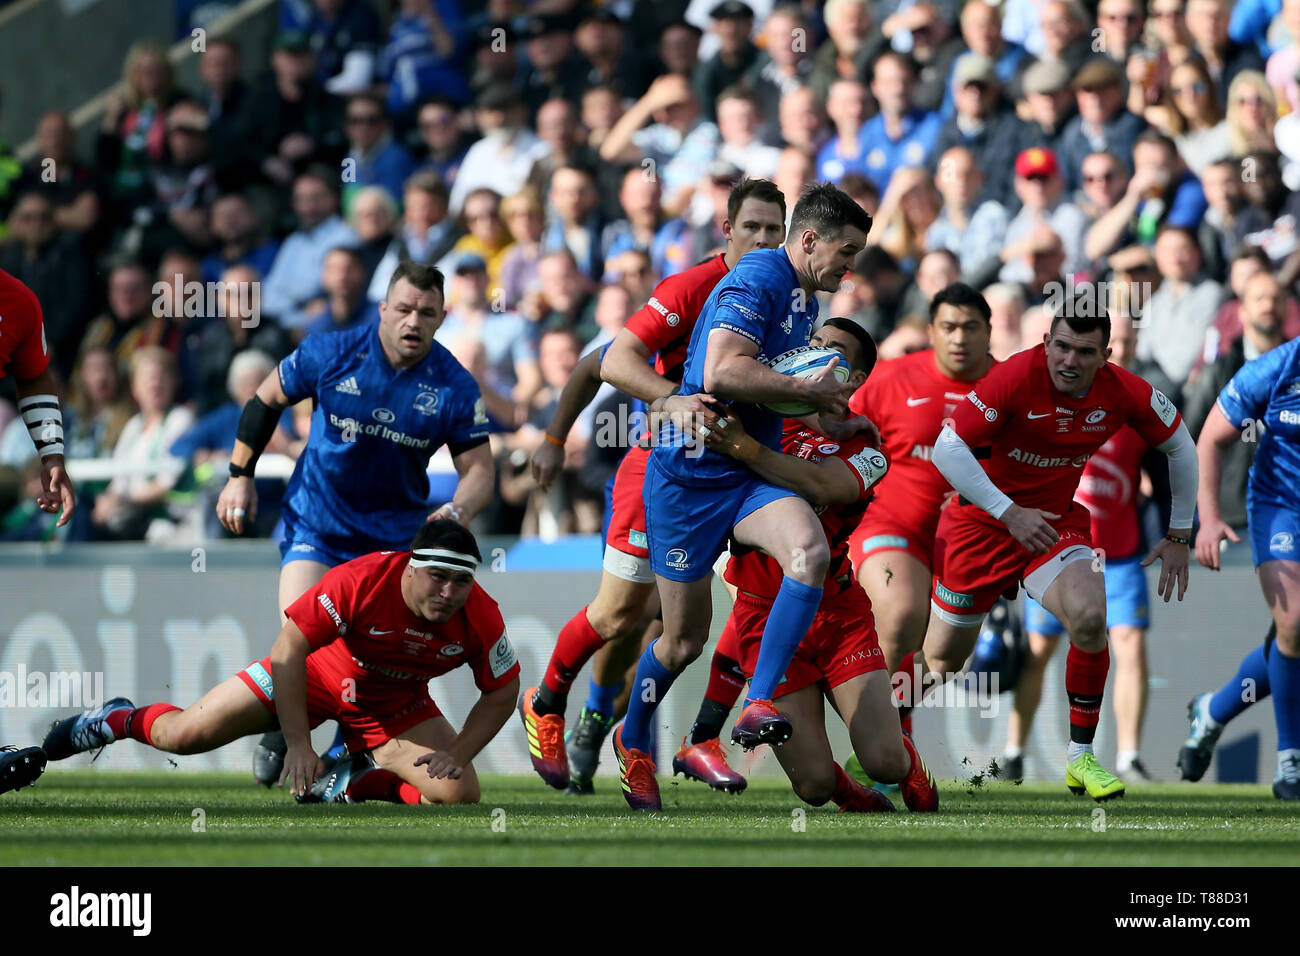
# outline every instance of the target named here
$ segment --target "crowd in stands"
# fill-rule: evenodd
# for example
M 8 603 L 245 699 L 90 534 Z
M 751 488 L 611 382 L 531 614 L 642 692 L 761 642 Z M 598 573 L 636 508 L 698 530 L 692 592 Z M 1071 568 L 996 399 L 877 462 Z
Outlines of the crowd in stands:
M 304 337 L 376 321 L 389 278 L 402 258 L 437 264 L 446 277 L 447 318 L 437 337 L 478 380 L 494 422 L 500 493 L 475 530 L 534 534 L 599 531 L 603 486 L 613 467 L 589 414 L 570 436 L 565 478 L 547 492 L 535 487 L 526 463 L 579 356 L 612 338 L 660 280 L 721 249 L 727 192 L 742 176 L 773 178 L 792 206 L 804 184 L 834 180 L 875 217 L 867 248 L 821 311 L 863 323 L 889 358 L 925 347 L 929 300 L 959 278 L 984 291 L 994 311 L 993 352 L 1001 358 L 1038 342 L 1061 289 L 1097 288 L 1099 307 L 1126 310 L 1139 329 L 1135 369 L 1178 403 L 1195 435 L 1220 389 L 1242 364 L 1300 332 L 1300 0 L 970 0 L 834 0 L 785 4 L 771 0 L 538 0 L 280 0 L 278 33 L 267 52 L 215 34 L 198 55 L 198 86 L 180 89 L 165 49 L 145 41 L 130 48 L 89 152 L 79 153 L 70 116 L 52 109 L 32 130 L 39 151 L 25 167 L 0 154 L 0 265 L 39 295 L 54 366 L 64 380 L 69 455 L 143 466 L 82 488 L 83 506 L 67 532 L 74 540 L 165 540 L 222 533 L 208 514 L 243 404 L 262 377 Z M 30 503 L 38 466 L 9 394 L 0 393 L 0 541 L 50 538 L 53 524 Z M 269 450 L 294 457 L 307 437 L 311 408 L 289 409 Z M 266 480 L 260 534 L 271 534 L 280 482 Z M 1244 501 L 1247 446 L 1226 485 Z M 433 507 L 455 484 L 435 481 Z

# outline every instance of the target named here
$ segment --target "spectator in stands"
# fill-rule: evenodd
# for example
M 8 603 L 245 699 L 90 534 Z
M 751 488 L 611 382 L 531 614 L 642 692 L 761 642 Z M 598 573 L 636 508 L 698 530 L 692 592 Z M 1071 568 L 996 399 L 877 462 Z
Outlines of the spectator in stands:
M 1184 167 L 1171 140 L 1153 129 L 1142 133 L 1132 151 L 1134 172 L 1121 199 L 1089 228 L 1085 248 L 1087 259 L 1096 260 L 1135 243 L 1151 247 L 1160 228 L 1165 225 L 1186 229 L 1195 234 L 1205 213 L 1206 201 L 1199 180 Z
M 107 288 L 107 311 L 89 324 L 81 340 L 80 351 L 83 355 L 96 348 L 102 348 L 112 353 L 121 373 L 125 373 L 145 326 L 151 319 L 152 295 L 149 271 L 136 260 L 123 260 L 113 265 L 109 272 Z
M 1030 50 L 1042 63 L 1064 66 L 1072 76 L 1093 53 L 1090 32 L 1089 18 L 1078 0 L 1049 0 L 1042 8 L 1041 30 L 1042 46 L 1039 50 Z M 1003 36 L 1010 41 L 1016 43 L 1016 38 L 1007 32 L 1004 25 Z
M 397 205 L 393 198 L 383 186 L 367 186 L 357 191 L 354 197 L 348 223 L 357 236 L 358 241 L 355 250 L 363 266 L 365 286 L 369 286 L 376 269 L 393 242 L 397 217 Z
M 112 540 L 139 540 L 145 537 L 151 522 L 166 515 L 165 500 L 184 471 L 184 463 L 171 460 L 168 455 L 171 445 L 193 423 L 193 414 L 187 407 L 175 403 L 178 381 L 175 359 L 171 353 L 159 347 L 145 347 L 136 352 L 131 359 L 130 392 L 139 410 L 126 424 L 113 450 L 113 461 L 125 466 L 152 466 L 154 474 L 133 474 L 116 476 L 96 499 L 91 518 L 100 536 Z
M 1300 194 L 1289 191 L 1283 182 L 1278 158 L 1275 152 L 1257 151 L 1249 154 L 1244 160 L 1254 171 L 1254 177 L 1244 182 L 1242 188 L 1247 205 L 1241 210 L 1236 223 L 1236 237 L 1243 245 L 1260 247 L 1267 253 L 1275 271 L 1280 271 L 1285 263 L 1290 266 L 1281 278 L 1288 289 L 1295 278 L 1297 262 L 1287 262 L 1300 247 Z
M 686 79 L 675 74 L 656 78 L 643 96 L 620 116 L 599 148 L 599 156 L 605 163 L 622 164 L 641 164 L 647 159 L 651 161 L 648 169 L 663 170 L 682 147 L 685 138 L 701 124 L 699 102 Z
M 787 147 L 781 151 L 773 181 L 786 198 L 787 209 L 792 213 L 793 207 L 805 186 L 817 179 L 816 163 L 812 156 L 801 149 L 793 147 Z M 843 190 L 843 178 L 839 183 Z
M 311 0 L 311 6 L 299 3 L 281 6 L 280 30 L 306 33 L 313 49 L 317 50 L 317 77 L 333 94 L 346 95 L 369 86 L 373 77 L 378 51 L 382 41 L 381 24 L 373 6 L 366 0 Z
M 99 132 L 96 146 L 97 166 L 109 179 L 111 198 L 118 212 L 130 210 L 148 194 L 150 167 L 163 161 L 167 148 L 165 128 L 166 111 L 183 95 L 174 86 L 173 75 L 164 50 L 155 41 L 138 41 L 130 47 L 125 58 L 121 90 L 110 96 Z
M 359 94 L 348 98 L 345 122 L 349 151 L 344 163 L 343 211 L 345 216 L 350 210 L 351 201 L 357 189 L 373 185 L 383 186 L 393 198 L 401 195 L 405 181 L 415 169 L 415 161 L 405 147 L 393 139 L 383 100 L 373 94 Z
M 1130 57 L 1144 52 L 1142 37 L 1146 24 L 1146 7 L 1138 0 L 1100 0 L 1097 10 L 1097 25 L 1101 32 L 1099 52 L 1116 64 L 1128 64 Z
M 245 171 L 248 158 L 252 92 L 242 78 L 241 51 L 236 41 L 226 36 L 208 39 L 206 50 L 199 58 L 198 68 L 203 87 L 199 102 L 206 111 L 214 165 L 219 173 L 236 170 Z
M 840 188 L 874 219 L 878 212 L 881 197 L 876 185 L 867 177 L 857 174 L 850 173 L 845 175 L 840 184 Z
M 285 239 L 262 286 L 262 308 L 288 330 L 297 330 L 307 322 L 305 308 L 321 295 L 320 276 L 326 252 L 338 246 L 356 244 L 357 237 L 338 215 L 338 202 L 331 173 L 323 169 L 302 173 L 294 180 L 292 200 L 298 228 Z
M 416 114 L 416 123 L 419 137 L 426 151 L 419 167 L 419 171 L 433 171 L 449 188 L 453 184 L 471 142 L 470 138 L 458 125 L 456 104 L 444 96 L 436 95 L 425 100 L 419 107 Z
M 294 344 L 292 339 L 271 317 L 261 314 L 259 297 L 253 294 L 261 275 L 249 265 L 233 265 L 219 276 L 224 292 L 223 306 L 218 320 L 206 323 L 198 331 L 197 362 L 194 371 L 192 399 L 199 414 L 205 414 L 226 401 L 227 372 L 235 355 L 249 349 L 255 349 L 278 361 L 291 353 Z
M 1036 306 L 1045 306 L 1050 302 L 1059 301 L 1061 296 L 1065 294 L 1069 281 L 1063 270 L 1065 262 L 1065 248 L 1059 236 L 1048 227 L 1031 234 L 1027 242 L 1028 247 L 1027 256 L 1030 278 L 1022 284 L 1027 303 Z
M 906 277 L 891 256 L 878 246 L 868 246 L 855 259 L 846 285 L 852 285 L 857 305 L 854 316 L 879 342 L 896 326 L 902 297 L 908 284 Z
M 652 250 L 665 220 L 662 209 L 661 190 L 658 178 L 649 176 L 640 168 L 631 168 L 624 174 L 617 200 L 625 216 L 608 224 L 601 233 L 600 248 L 602 262 L 628 249 Z
M 148 206 L 136 210 L 135 222 L 144 228 L 146 248 L 155 250 L 178 244 L 187 244 L 200 249 L 208 244 L 208 208 L 220 193 L 216 171 L 212 162 L 208 118 L 199 104 L 191 100 L 181 100 L 168 111 L 166 123 L 167 139 L 167 158 L 150 168 L 150 190 L 147 196 Z
M 1117 205 L 1125 194 L 1130 178 L 1125 163 L 1111 152 L 1099 151 L 1085 157 L 1081 169 L 1081 187 L 1075 198 L 1076 205 L 1083 211 L 1091 223 L 1095 222 Z
M 840 80 L 859 80 L 868 75 L 870 66 L 886 47 L 886 40 L 880 32 L 874 30 L 871 7 L 867 0 L 828 0 L 822 13 L 828 36 L 812 58 L 813 67 L 807 83 L 818 100 L 827 101 L 831 85 Z
M 716 39 L 717 52 L 697 66 L 693 79 L 695 94 L 700 106 L 703 119 L 709 122 L 716 122 L 716 106 L 723 91 L 739 83 L 758 58 L 759 51 L 750 38 L 753 30 L 754 16 L 752 8 L 739 0 L 724 0 L 710 10 L 711 32 Z
M 507 309 L 516 309 L 529 289 L 536 291 L 539 286 L 537 269 L 541 254 L 541 241 L 545 222 L 543 206 L 537 192 L 530 187 L 503 200 L 501 204 L 501 213 L 513 241 L 502 263 L 501 274 L 501 287 L 504 293 L 504 304 Z
M 574 47 L 568 17 L 558 14 L 537 14 L 527 17 L 522 28 L 522 37 L 526 62 L 519 79 L 519 83 L 528 118 L 535 117 L 542 104 L 553 98 L 564 98 L 577 106 L 588 75 L 588 65 Z
M 825 112 L 822 105 L 824 98 L 819 99 L 811 87 L 799 87 L 782 97 L 780 108 L 780 140 L 788 147 L 797 148 L 814 157 L 830 135 Z
M 618 285 L 627 291 L 631 300 L 638 307 L 648 301 L 660 277 L 654 268 L 650 255 L 644 251 L 632 249 L 616 255 L 607 261 L 604 282 Z
M 475 121 L 483 136 L 468 149 L 452 188 L 450 197 L 452 213 L 459 214 L 471 192 L 481 189 L 490 189 L 498 195 L 511 195 L 519 191 L 527 182 L 534 163 L 548 151 L 548 147 L 526 126 L 523 100 L 510 86 L 496 85 L 481 92 L 476 104 Z
M 620 96 L 630 99 L 641 96 L 646 90 L 649 80 L 646 61 L 647 50 L 639 44 L 630 43 L 627 28 L 617 14 L 605 7 L 596 7 L 581 14 L 573 34 L 574 45 L 585 62 L 586 69 L 582 77 L 582 88 L 598 84 L 611 86 Z
M 1221 282 L 1227 273 L 1227 266 L 1237 252 L 1236 223 L 1237 217 L 1244 204 L 1239 168 L 1235 159 L 1224 159 L 1208 165 L 1201 174 L 1201 181 L 1207 204 L 1207 209 L 1198 230 L 1198 239 L 1201 246 L 1206 273 Z
M 209 210 L 209 232 L 215 249 L 202 260 L 201 271 L 203 282 L 214 282 L 230 267 L 236 265 L 251 265 L 260 276 L 270 271 L 279 250 L 279 243 L 264 236 L 254 208 L 245 193 L 231 192 L 216 198 Z
M 690 80 L 699 61 L 699 49 L 702 30 L 682 19 L 667 24 L 661 32 L 657 48 L 658 68 L 655 72 L 659 75 L 675 74 Z
M 1131 155 L 1138 135 L 1146 125 L 1143 119 L 1127 111 L 1124 105 L 1123 74 L 1119 66 L 1106 59 L 1098 58 L 1088 62 L 1077 74 L 1072 82 L 1079 114 L 1067 124 L 1062 134 L 1059 147 L 1059 159 L 1068 191 L 1074 191 L 1080 184 L 1082 161 L 1090 153 L 1105 150 L 1124 158 Z M 1119 5 L 1132 5 L 1133 0 L 1112 0 Z M 1115 16 L 1125 15 L 1126 7 Z
M 282 33 L 277 37 L 271 59 L 271 73 L 260 80 L 250 107 L 250 152 L 261 159 L 261 171 L 274 183 L 287 186 L 314 162 L 335 166 L 346 152 L 343 100 L 326 92 L 316 77 L 316 56 L 306 33 Z
M 928 160 L 942 125 L 942 119 L 937 112 L 926 111 L 915 104 L 914 91 L 916 84 L 915 66 L 912 59 L 894 52 L 887 52 L 875 62 L 871 91 L 880 108 L 878 114 L 867 122 L 862 135 L 862 147 L 868 157 L 866 174 L 883 194 L 895 169 L 904 165 L 922 165 Z
M 548 195 L 551 189 L 551 179 L 555 172 L 563 167 L 579 167 L 586 171 L 592 180 L 602 218 L 617 217 L 620 213 L 616 198 L 622 177 L 617 166 L 601 163 L 599 155 L 588 147 L 584 140 L 576 107 L 567 100 L 555 99 L 544 103 L 537 115 L 537 135 L 549 148 L 549 152 L 537 161 L 530 175 L 530 182 L 536 186 L 541 194 Z M 607 198 L 601 206 L 602 196 L 607 194 Z
M 1222 108 L 1208 71 L 1200 60 L 1190 59 L 1172 70 L 1170 84 L 1172 111 L 1170 127 L 1164 131 L 1172 135 L 1181 157 L 1189 169 L 1200 178 L 1207 165 L 1232 156 L 1232 143 Z
M 1021 79 L 1022 99 L 1018 107 L 1018 115 L 1027 123 L 1021 137 L 1025 148 L 1036 146 L 1055 152 L 1058 148 L 1065 129 L 1076 115 L 1075 97 L 1070 87 L 1072 76 L 1070 68 L 1061 61 L 1034 63 L 1023 73 Z
M 1278 113 L 1278 105 L 1275 93 L 1270 87 L 1263 73 L 1253 70 L 1242 70 L 1233 80 L 1229 88 L 1226 119 L 1232 144 L 1233 157 L 1241 158 L 1255 151 L 1272 151 L 1276 150 L 1274 129 Z
M 1003 282 L 1029 283 L 1033 277 L 1031 257 L 1035 250 L 1046 247 L 1048 234 L 1055 234 L 1062 242 L 1065 255 L 1064 272 L 1069 275 L 1083 268 L 1087 261 L 1084 250 L 1084 236 L 1087 229 L 1087 220 L 1083 212 L 1067 198 L 1060 169 L 1055 155 L 1049 150 L 1032 148 L 1022 152 L 1015 160 L 1015 191 L 1023 206 L 1008 224 L 1004 246 L 999 255 L 1003 265 L 997 276 Z
M 337 247 L 327 252 L 322 269 L 321 284 L 324 294 L 324 301 L 307 311 L 305 324 L 302 330 L 303 335 L 326 333 L 346 330 L 356 326 L 377 323 L 379 319 L 378 306 L 367 299 L 367 277 L 364 264 L 357 251 L 350 247 Z
M 54 220 L 57 228 L 85 236 L 90 243 L 97 244 L 99 228 L 102 222 L 106 185 L 100 170 L 78 160 L 76 153 L 76 135 L 66 113 L 54 109 L 43 114 L 37 124 L 35 135 L 37 153 L 24 169 L 19 192 L 35 189 L 48 196 L 54 207 Z
M 964 47 L 961 37 L 955 34 L 956 12 L 954 3 L 941 10 L 937 3 L 922 2 L 908 5 L 899 4 L 897 12 L 886 16 L 881 25 L 882 34 L 889 39 L 895 51 L 909 54 L 914 65 L 916 82 L 912 95 L 912 103 L 920 110 L 937 113 L 942 105 L 953 63 Z
M 1003 361 L 1020 350 L 1021 340 L 1020 322 L 1026 308 L 1024 291 L 1020 286 L 1009 283 L 995 283 L 982 291 L 991 311 L 989 351 L 996 360 Z
M 468 26 L 456 0 L 400 0 L 389 29 L 388 40 L 379 57 L 378 75 L 388 85 L 387 110 L 394 115 L 406 114 L 425 97 L 436 94 L 462 105 L 470 98 L 467 74 L 461 64 L 463 49 L 468 38 Z
M 401 223 L 372 274 L 367 297 L 375 303 L 385 300 L 389 282 L 400 261 L 407 260 L 427 264 L 442 259 L 455 243 L 457 236 L 457 222 L 449 214 L 449 193 L 447 187 L 431 170 L 415 173 L 407 182 L 404 191 Z
M 962 280 L 979 288 L 992 281 L 1001 265 L 999 257 L 1009 220 L 1005 206 L 993 200 L 980 200 L 983 172 L 973 153 L 964 146 L 952 146 L 940 156 L 933 182 L 942 200 L 937 217 L 927 230 L 924 239 L 925 249 L 948 249 L 959 256 Z
M 958 59 L 953 70 L 953 99 L 955 114 L 940 130 L 933 152 L 932 168 L 938 168 L 937 158 L 953 146 L 964 146 L 972 153 L 979 168 L 985 172 L 981 197 L 1007 206 L 1013 199 L 1011 181 L 1015 157 L 1021 150 L 1025 127 L 1014 112 L 1003 105 L 996 61 L 980 53 L 968 53 Z
M 1003 89 L 1011 88 L 1014 77 L 1020 72 L 1021 64 L 1028 58 L 1024 47 L 1003 38 L 1001 15 L 996 5 L 982 0 L 973 0 L 963 5 L 960 12 L 959 29 L 966 50 L 990 58 L 994 63 L 999 84 Z M 948 80 L 944 114 L 951 117 L 951 95 L 954 90 L 951 74 Z
M 1243 333 L 1242 311 L 1247 287 L 1255 275 L 1262 273 L 1271 273 L 1270 264 L 1266 254 L 1257 247 L 1244 247 L 1237 252 L 1228 271 L 1229 293 L 1232 297 L 1224 302 L 1206 334 L 1204 348 L 1196 367 L 1211 364 L 1229 354 Z M 1293 297 L 1284 296 L 1285 308 L 1283 323 L 1283 338 L 1287 341 L 1300 335 L 1300 306 Z
M 92 304 L 89 294 L 89 273 L 85 248 L 80 235 L 60 229 L 55 223 L 55 209 L 49 196 L 42 192 L 30 191 L 19 197 L 9 218 L 7 240 L 0 248 L 0 268 L 28 286 L 42 305 L 45 337 L 51 359 L 63 376 L 71 371 L 79 341 L 88 321 L 88 311 Z
M 526 295 L 521 304 L 522 313 L 544 330 L 562 329 L 575 332 L 584 343 L 594 338 L 597 330 L 594 318 L 595 301 L 591 291 L 591 283 L 583 275 L 568 250 L 543 255 L 538 263 L 539 291 L 534 295 Z
M 597 156 L 608 135 L 625 111 L 622 99 L 607 85 L 594 85 L 584 91 L 581 102 L 580 115 L 580 127 L 585 133 L 585 145 Z
M 755 93 L 761 118 L 770 130 L 779 127 L 779 104 L 784 95 L 808 83 L 814 62 L 809 53 L 809 24 L 799 6 L 787 2 L 773 8 L 762 27 L 763 47 L 758 57 L 746 72 L 743 81 Z
M 866 154 L 862 137 L 870 106 L 869 94 L 865 84 L 855 79 L 832 81 L 826 103 L 826 111 L 835 132 L 817 154 L 816 178 L 838 183 L 847 172 L 864 174 L 868 171 Z
M 1186 381 L 1202 349 L 1206 331 L 1214 320 L 1223 296 L 1222 286 L 1200 274 L 1201 254 L 1193 231 L 1180 227 L 1166 226 L 1161 229 L 1155 245 L 1155 261 L 1161 277 L 1160 286 L 1150 298 L 1143 312 L 1137 355 L 1140 361 L 1154 361 L 1171 381 L 1181 388 Z
M 1265 64 L 1257 49 L 1252 45 L 1238 42 L 1229 36 L 1230 13 L 1232 8 L 1231 0 L 1187 0 L 1185 18 L 1188 32 L 1194 44 L 1196 52 L 1207 67 L 1215 89 L 1220 98 L 1220 106 L 1226 108 L 1231 101 L 1230 88 L 1238 75 L 1245 71 L 1264 71 Z
M 491 288 L 499 288 L 501 284 L 501 269 L 512 242 L 512 237 L 501 217 L 501 196 L 491 189 L 481 188 L 473 191 L 465 198 L 460 227 L 464 232 L 438 264 L 444 275 L 450 274 L 460 256 L 467 252 L 477 254 L 486 261 Z
M 482 343 L 485 353 L 484 382 L 496 393 L 516 404 L 528 404 L 542 385 L 538 364 L 536 327 L 520 313 L 492 308 L 486 266 L 482 258 L 471 253 L 461 256 L 449 278 L 446 317 L 435 336 L 441 343 L 460 337 L 467 337 Z
M 902 167 L 895 172 L 883 197 L 868 242 L 880 245 L 898 262 L 905 273 L 910 274 L 914 272 L 920 258 L 926 251 L 925 239 L 929 228 L 936 222 L 940 209 L 940 200 L 929 173 L 922 167 Z
M 955 254 L 944 248 L 925 253 L 917 265 L 914 282 L 904 291 L 898 307 L 898 324 L 912 324 L 923 328 L 928 324 L 930 302 L 940 290 L 960 280 L 960 264 Z

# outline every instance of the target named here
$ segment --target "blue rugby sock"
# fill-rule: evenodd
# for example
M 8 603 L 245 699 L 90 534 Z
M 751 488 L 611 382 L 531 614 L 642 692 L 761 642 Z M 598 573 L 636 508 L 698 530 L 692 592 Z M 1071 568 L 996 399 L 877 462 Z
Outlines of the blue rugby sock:
M 652 753 L 653 739 L 651 724 L 656 708 L 668 691 L 677 675 L 658 661 L 654 654 L 655 641 L 643 653 L 639 660 L 628 708 L 621 735 L 621 742 L 626 749 L 636 749 L 648 754 Z
M 754 675 L 751 681 L 748 699 L 771 699 L 800 644 L 810 627 L 823 595 L 823 589 L 809 586 L 787 576 L 783 581 L 764 628 Z
M 1300 748 L 1300 657 L 1291 657 L 1284 654 L 1278 646 L 1274 645 L 1269 656 L 1268 673 L 1273 694 L 1275 717 L 1277 728 L 1277 749 L 1281 751 Z
M 620 681 L 608 686 L 599 685 L 593 677 L 589 681 L 588 695 L 585 705 L 586 709 L 608 717 L 613 713 L 616 698 L 624 686 L 624 682 Z
M 1243 660 L 1235 677 L 1213 695 L 1208 707 L 1211 718 L 1219 724 L 1226 724 L 1252 705 L 1268 697 L 1271 689 L 1265 644 L 1253 649 Z

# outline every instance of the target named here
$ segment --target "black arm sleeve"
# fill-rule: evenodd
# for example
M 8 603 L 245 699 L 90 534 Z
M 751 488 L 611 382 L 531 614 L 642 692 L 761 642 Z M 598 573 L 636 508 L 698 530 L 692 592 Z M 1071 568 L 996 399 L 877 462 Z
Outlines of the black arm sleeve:
M 258 458 L 274 433 L 278 423 L 281 411 L 266 404 L 255 394 L 245 406 L 238 425 L 236 438 L 250 447 L 253 453 L 246 467 L 250 472 L 253 468 Z

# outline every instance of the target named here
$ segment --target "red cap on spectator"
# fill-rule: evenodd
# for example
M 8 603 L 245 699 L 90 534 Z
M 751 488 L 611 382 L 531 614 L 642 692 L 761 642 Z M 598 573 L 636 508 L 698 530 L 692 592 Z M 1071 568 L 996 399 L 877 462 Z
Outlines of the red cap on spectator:
M 1055 155 L 1051 150 L 1039 147 L 1035 147 L 1022 151 L 1017 157 L 1014 168 L 1016 176 L 1024 178 L 1035 176 L 1053 176 L 1058 174 L 1059 168 Z

